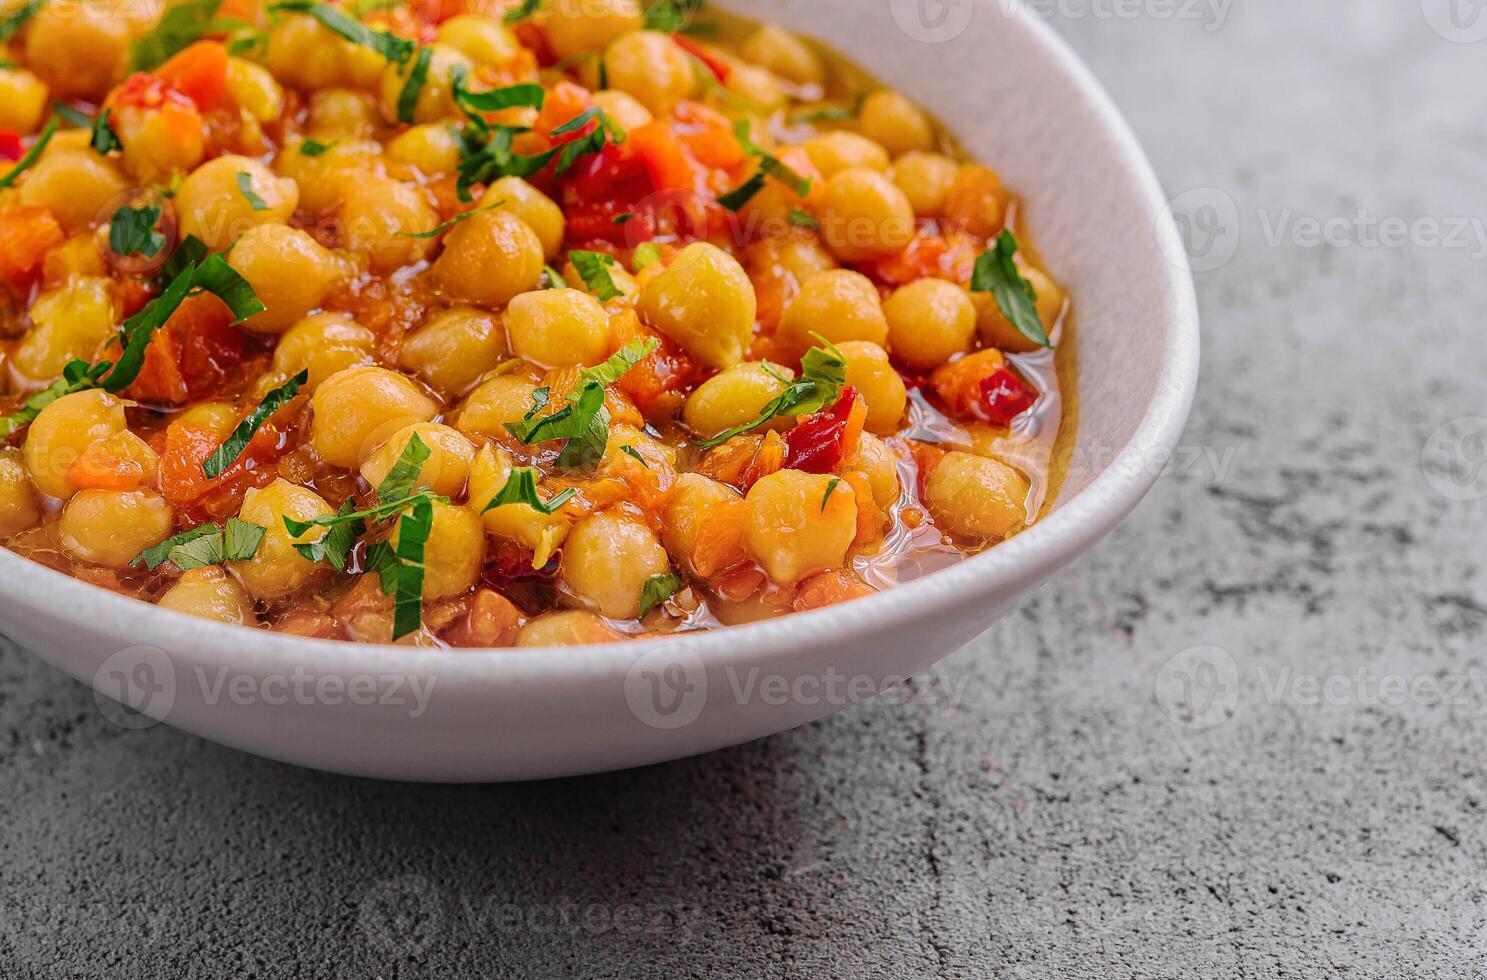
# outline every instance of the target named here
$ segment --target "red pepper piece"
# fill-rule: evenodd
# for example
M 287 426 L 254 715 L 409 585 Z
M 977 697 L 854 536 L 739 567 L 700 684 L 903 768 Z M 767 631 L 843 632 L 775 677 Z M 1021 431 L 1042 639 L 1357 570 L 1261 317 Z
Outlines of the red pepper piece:
M 14 130 L 6 129 L 0 129 L 0 158 L 7 160 L 18 160 L 22 154 L 22 144 L 20 134 Z
M 1007 426 L 1018 416 L 1032 407 L 1038 397 L 1036 391 L 1009 369 L 1002 368 L 982 379 L 979 385 L 980 402 L 988 420 L 999 426 Z
M 838 400 L 831 408 L 819 412 L 800 422 L 785 434 L 787 450 L 784 467 L 822 475 L 831 472 L 840 464 L 844 455 L 844 437 L 857 393 L 854 387 L 845 386 Z

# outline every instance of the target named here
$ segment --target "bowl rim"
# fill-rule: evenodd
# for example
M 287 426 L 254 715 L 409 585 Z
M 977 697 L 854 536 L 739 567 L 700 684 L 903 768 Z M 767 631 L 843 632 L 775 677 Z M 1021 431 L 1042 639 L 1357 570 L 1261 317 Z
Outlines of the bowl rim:
M 622 673 L 653 648 L 685 643 L 705 666 L 726 666 L 745 647 L 756 664 L 787 656 L 797 648 L 874 635 L 885 628 L 941 618 L 953 609 L 1024 591 L 1092 547 L 1137 505 L 1159 476 L 1151 467 L 1113 465 L 1121 458 L 1152 459 L 1174 448 L 1186 424 L 1199 376 L 1198 306 L 1190 270 L 1170 260 L 1163 265 L 1161 306 L 1167 313 L 1163 362 L 1147 411 L 1126 444 L 1089 483 L 1032 526 L 1002 544 L 956 564 L 852 602 L 721 629 L 611 643 L 556 647 L 450 649 L 362 643 L 303 637 L 212 622 L 113 593 L 0 548 L 0 579 L 10 600 L 24 608 L 62 617 L 65 609 L 82 609 L 126 643 L 158 645 L 178 657 L 268 671 L 312 664 L 319 674 L 390 669 L 414 675 L 436 670 L 452 682 Z M 1084 63 L 1049 25 L 1016 3 L 1011 13 L 1054 60 L 1110 138 L 1152 219 L 1160 256 L 1183 256 L 1187 252 L 1173 221 L 1158 220 L 1168 203 L 1153 169 L 1127 121 Z

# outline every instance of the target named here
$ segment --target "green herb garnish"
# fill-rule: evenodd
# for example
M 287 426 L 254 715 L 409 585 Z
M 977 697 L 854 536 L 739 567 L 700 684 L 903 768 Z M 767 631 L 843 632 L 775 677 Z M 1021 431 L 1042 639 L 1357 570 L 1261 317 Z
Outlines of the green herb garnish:
M 819 222 L 811 215 L 803 210 L 795 209 L 789 212 L 787 216 L 787 222 L 793 226 L 811 229 L 820 229 Z
M 645 9 L 645 29 L 667 33 L 676 33 L 684 30 L 702 5 L 702 0 L 655 0 Z
M 377 487 L 379 501 L 393 500 L 406 497 L 412 493 L 424 466 L 431 455 L 431 450 L 415 431 L 404 446 L 397 459 Z
M 970 287 L 972 291 L 991 293 L 1002 313 L 1015 328 L 1031 341 L 1045 348 L 1052 346 L 1037 311 L 1035 290 L 1031 283 L 1019 273 L 1014 260 L 1018 247 L 1017 239 L 1010 230 L 1003 230 L 994 247 L 982 253 L 976 260 Z
M 236 175 L 236 182 L 240 192 L 250 205 L 253 210 L 258 211 L 268 210 L 269 206 L 252 188 L 252 178 L 249 173 L 238 171 Z
M 0 189 L 11 186 L 19 176 L 36 162 L 58 129 L 59 121 L 54 116 L 43 129 L 32 146 L 24 156 L 8 171 L 4 175 L 0 175 Z
M 632 445 L 627 444 L 620 447 L 621 451 L 635 459 L 648 469 L 650 465 L 642 454 Z
M 580 250 L 574 250 L 569 253 L 569 258 L 590 292 L 601 302 L 622 296 L 623 292 L 616 286 L 607 267 L 615 265 L 614 257 L 604 253 Z
M 473 92 L 464 87 L 468 72 L 464 65 L 458 65 L 451 73 L 451 87 L 453 100 L 466 114 L 498 111 L 515 107 L 527 107 L 540 110 L 544 105 L 546 93 L 542 86 L 534 83 L 523 83 L 487 91 Z
M 631 341 L 600 364 L 581 370 L 581 379 L 585 382 L 596 382 L 606 386 L 615 383 L 637 364 L 659 347 L 659 341 L 654 338 L 646 338 Z
M 662 260 L 659 250 L 653 242 L 643 242 L 635 247 L 632 253 L 632 267 L 637 273 L 648 266 Z
M 156 256 L 165 245 L 165 236 L 155 227 L 160 218 L 162 210 L 157 204 L 137 208 L 125 205 L 115 211 L 110 220 L 109 231 L 109 247 L 116 255 L 125 256 L 137 254 L 149 258 Z
M 30 0 L 8 16 L 0 20 L 0 42 L 8 39 L 39 11 L 45 4 L 46 0 Z
M 110 120 L 112 109 L 105 107 L 92 125 L 91 148 L 100 155 L 105 155 L 114 150 L 122 150 L 122 143 L 113 129 Z
M 312 157 L 317 157 L 339 144 L 340 140 L 334 140 L 328 143 L 323 143 L 313 139 L 305 139 L 299 145 L 298 150 L 301 155 Z
M 565 289 L 569 287 L 566 281 L 556 269 L 549 265 L 544 265 L 544 271 L 548 284 L 548 288 L 555 289 Z
M 65 395 L 98 387 L 99 379 L 113 365 L 105 360 L 95 365 L 75 358 L 64 366 L 62 376 L 43 389 L 31 395 L 18 410 L 0 420 L 0 437 L 9 436 L 34 420 L 43 408 Z
M 424 495 L 415 499 L 408 511 L 399 517 L 395 544 L 390 540 L 373 544 L 367 550 L 367 570 L 378 572 L 382 592 L 395 598 L 393 637 L 394 641 L 421 629 L 422 594 L 425 575 L 425 547 L 432 528 L 433 517 L 432 498 Z
M 449 230 L 458 224 L 480 213 L 498 208 L 507 202 L 503 199 L 498 201 L 483 205 L 455 215 L 447 221 L 428 231 L 416 233 L 401 231 L 397 232 L 398 235 L 418 239 L 426 239 L 435 237 Z
M 212 30 L 213 20 L 223 0 L 186 0 L 168 8 L 150 33 L 132 43 L 129 70 L 133 72 L 150 71 Z
M 388 32 L 374 30 L 335 7 L 317 0 L 281 0 L 269 7 L 269 11 L 287 11 L 304 13 L 313 17 L 330 30 L 348 41 L 375 51 L 388 61 L 400 65 L 406 63 L 413 55 L 416 45 L 412 41 L 398 37 Z
M 252 412 L 237 425 L 229 436 L 207 459 L 202 466 L 203 474 L 210 479 L 215 479 L 238 459 L 246 449 L 259 428 L 292 398 L 297 394 L 299 389 L 308 380 L 308 370 L 302 370 L 283 384 L 269 392 Z
M 824 513 L 827 504 L 832 494 L 841 482 L 840 478 L 834 477 L 829 481 L 821 502 L 820 512 Z
M 649 577 L 642 586 L 637 619 L 643 619 L 649 612 L 672 596 L 682 588 L 682 579 L 676 573 L 666 573 Z
M 735 436 L 749 432 L 781 416 L 794 417 L 818 411 L 836 401 L 845 382 L 846 362 L 840 351 L 833 345 L 818 336 L 826 347 L 813 347 L 803 356 L 801 376 L 786 387 L 784 391 L 766 404 L 757 418 L 750 422 L 729 429 L 699 443 L 704 449 L 716 446 Z
M 507 24 L 514 24 L 530 17 L 536 13 L 541 7 L 543 0 L 523 0 L 519 6 L 503 14 L 502 20 Z
M 513 504 L 523 504 L 543 514 L 552 514 L 577 494 L 577 489 L 570 487 L 544 502 L 536 491 L 537 471 L 530 467 L 516 467 L 511 469 L 505 484 L 482 509 L 482 513 L 498 507 Z
M 135 556 L 128 564 L 135 565 L 143 562 L 151 571 L 168 560 L 184 571 L 235 560 L 247 560 L 253 557 L 266 531 L 264 527 L 232 517 L 228 519 L 225 529 L 214 523 L 201 525 L 173 536 Z
M 419 49 L 416 57 L 409 71 L 404 85 L 399 94 L 396 107 L 397 120 L 406 124 L 413 124 L 419 96 L 426 82 L 433 51 L 427 47 Z
M 753 175 L 738 187 L 717 198 L 717 203 L 730 211 L 738 211 L 765 187 L 766 178 L 762 170 Z

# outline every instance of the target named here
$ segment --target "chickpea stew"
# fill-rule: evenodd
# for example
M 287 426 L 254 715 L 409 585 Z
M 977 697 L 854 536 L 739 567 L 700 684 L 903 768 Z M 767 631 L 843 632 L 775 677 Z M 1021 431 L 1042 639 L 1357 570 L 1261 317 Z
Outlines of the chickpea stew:
M 325 638 L 465 647 L 570 644 L 718 627 L 859 598 L 996 544 L 1033 523 L 1052 494 L 1054 442 L 1071 425 L 1066 294 L 1028 248 L 1016 200 L 991 168 L 967 160 L 925 111 L 810 41 L 678 0 L 188 0 L 170 1 L 0 0 L 0 416 L 0 538 L 14 552 L 104 588 L 205 619 Z

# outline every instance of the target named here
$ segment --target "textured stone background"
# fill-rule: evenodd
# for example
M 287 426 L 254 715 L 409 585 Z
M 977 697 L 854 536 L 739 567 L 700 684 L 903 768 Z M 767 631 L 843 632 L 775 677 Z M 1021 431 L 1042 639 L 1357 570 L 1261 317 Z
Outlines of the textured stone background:
M 1487 295 L 1480 230 L 1462 247 L 1430 240 L 1425 225 L 1402 247 L 1378 246 L 1358 217 L 1482 221 L 1487 43 L 1451 44 L 1431 29 L 1418 0 L 1236 0 L 1231 4 L 1062 0 L 1041 4 L 1123 105 L 1169 190 L 1193 210 L 1195 228 L 1238 250 L 1227 263 L 1200 275 L 1206 368 L 1183 459 L 1114 537 L 921 684 L 917 705 L 860 707 L 813 726 L 709 757 L 602 777 L 494 788 L 422 788 L 340 779 L 253 759 L 163 728 L 128 734 L 106 722 L 85 689 L 9 646 L 0 657 L 0 977 L 911 977 L 1465 975 L 1484 966 L 1484 798 L 1487 501 L 1487 474 L 1459 485 L 1421 453 L 1443 422 L 1486 414 L 1481 318 Z M 1487 422 L 1447 430 L 1428 446 L 1479 458 Z M 1310 242 L 1295 220 L 1343 218 L 1328 245 Z

